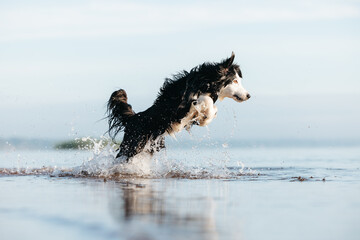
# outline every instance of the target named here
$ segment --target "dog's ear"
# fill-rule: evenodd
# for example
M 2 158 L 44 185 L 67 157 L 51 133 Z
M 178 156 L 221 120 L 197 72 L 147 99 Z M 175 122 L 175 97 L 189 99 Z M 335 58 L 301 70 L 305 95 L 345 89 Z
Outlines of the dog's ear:
M 228 68 L 233 64 L 235 56 L 234 52 L 232 52 L 231 57 L 225 60 L 224 60 L 222 64 L 224 68 Z

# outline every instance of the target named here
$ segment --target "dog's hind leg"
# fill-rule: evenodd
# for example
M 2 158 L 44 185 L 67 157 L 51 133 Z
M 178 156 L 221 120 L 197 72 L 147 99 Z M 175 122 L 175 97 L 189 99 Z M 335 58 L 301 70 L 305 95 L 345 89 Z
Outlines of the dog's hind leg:
M 122 143 L 120 145 L 120 150 L 116 157 L 117 158 L 122 157 L 126 157 L 126 162 L 128 162 L 130 158 L 134 157 L 134 156 L 143 151 L 148 140 L 148 138 L 146 135 L 130 136 L 129 135 L 125 133 L 124 136 Z
M 153 154 L 153 153 L 158 152 L 162 149 L 165 148 L 165 137 L 161 135 L 162 136 L 157 137 L 154 141 L 151 142 L 150 147 L 150 153 Z

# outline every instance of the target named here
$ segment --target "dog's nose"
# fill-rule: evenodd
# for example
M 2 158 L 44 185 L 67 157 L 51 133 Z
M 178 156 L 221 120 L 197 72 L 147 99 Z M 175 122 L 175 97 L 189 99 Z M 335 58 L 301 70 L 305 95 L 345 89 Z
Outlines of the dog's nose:
M 251 98 L 251 95 L 248 93 L 246 96 L 248 99 Z

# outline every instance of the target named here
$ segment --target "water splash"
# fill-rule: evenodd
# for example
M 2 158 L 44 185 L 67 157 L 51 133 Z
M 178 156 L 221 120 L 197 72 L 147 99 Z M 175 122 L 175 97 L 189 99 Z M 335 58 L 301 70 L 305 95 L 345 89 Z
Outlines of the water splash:
M 152 156 L 146 153 L 139 154 L 128 162 L 120 158 L 116 159 L 117 147 L 113 144 L 107 138 L 103 137 L 98 140 L 88 137 L 80 139 L 84 142 L 91 142 L 91 147 L 84 147 L 85 151 L 92 151 L 92 156 L 84 160 L 82 164 L 78 166 L 67 168 L 55 166 L 51 166 L 39 168 L 19 168 L 4 168 L 0 169 L 0 175 L 49 175 L 55 177 L 82 177 L 112 179 L 135 178 L 169 178 L 204 179 L 208 179 L 212 178 L 221 179 L 237 178 L 254 174 L 244 170 L 244 164 L 233 167 L 228 167 L 229 157 L 226 150 L 227 146 L 223 147 L 223 151 L 219 157 L 212 156 L 205 159 L 194 159 L 194 156 L 200 156 L 196 152 L 200 150 L 197 148 L 190 150 L 189 159 L 184 158 L 178 159 L 172 157 L 168 157 L 165 150 Z
M 109 178 L 111 179 L 132 177 L 135 178 L 186 178 L 191 179 L 214 178 L 233 178 L 249 174 L 243 170 L 237 171 L 230 170 L 226 165 L 229 161 L 228 156 L 226 156 L 215 164 L 213 163 L 217 160 L 209 159 L 204 166 L 196 166 L 186 163 L 186 161 L 180 161 L 167 157 L 166 151 L 158 153 L 153 156 L 146 153 L 145 152 L 137 155 L 128 162 L 123 159 L 115 159 L 116 153 L 112 147 L 113 146 L 108 146 L 101 150 L 94 150 L 94 155 L 92 159 L 73 169 L 72 173 L 76 175 L 81 175 L 95 177 Z

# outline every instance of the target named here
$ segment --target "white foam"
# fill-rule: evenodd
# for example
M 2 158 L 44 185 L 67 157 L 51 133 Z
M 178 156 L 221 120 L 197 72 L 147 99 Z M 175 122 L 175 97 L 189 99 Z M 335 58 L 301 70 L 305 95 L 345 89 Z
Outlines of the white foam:
M 217 178 L 232 178 L 248 174 L 250 171 L 245 171 L 245 167 L 242 162 L 238 162 L 238 166 L 242 168 L 237 170 L 232 170 L 227 167 L 230 158 L 224 149 L 220 158 L 209 157 L 208 159 L 197 159 L 192 156 L 198 156 L 195 150 L 190 150 L 191 159 L 190 161 L 185 157 L 181 159 L 177 159 L 168 157 L 165 150 L 152 156 L 146 153 L 141 153 L 132 158 L 127 162 L 121 158 L 115 159 L 116 151 L 113 145 L 109 144 L 102 148 L 94 148 L 93 157 L 86 161 L 80 166 L 73 169 L 72 173 L 76 175 L 110 178 L 123 178 L 127 177 L 140 178 Z M 102 146 L 101 143 L 97 146 Z
M 111 179 L 130 178 L 187 178 L 191 179 L 214 178 L 236 178 L 244 175 L 257 174 L 250 169 L 246 169 L 243 163 L 239 161 L 237 165 L 231 166 L 230 156 L 227 151 L 229 150 L 227 145 L 220 147 L 219 151 L 214 151 L 215 146 L 211 148 L 201 149 L 196 146 L 191 149 L 173 150 L 169 150 L 171 154 L 168 156 L 166 151 L 162 151 L 152 156 L 145 153 L 138 154 L 127 162 L 121 158 L 116 158 L 117 152 L 117 148 L 109 139 L 102 137 L 99 141 L 88 137 L 80 140 L 87 142 L 88 141 L 92 143 L 94 147 L 85 147 L 86 151 L 91 151 L 91 156 L 86 157 L 79 166 L 66 168 L 59 165 L 38 168 L 30 167 L 19 167 L 12 169 L 8 168 L 0 169 L 0 174 L 15 175 L 45 175 L 58 176 L 107 178 Z M 74 156 L 78 153 L 74 151 Z

